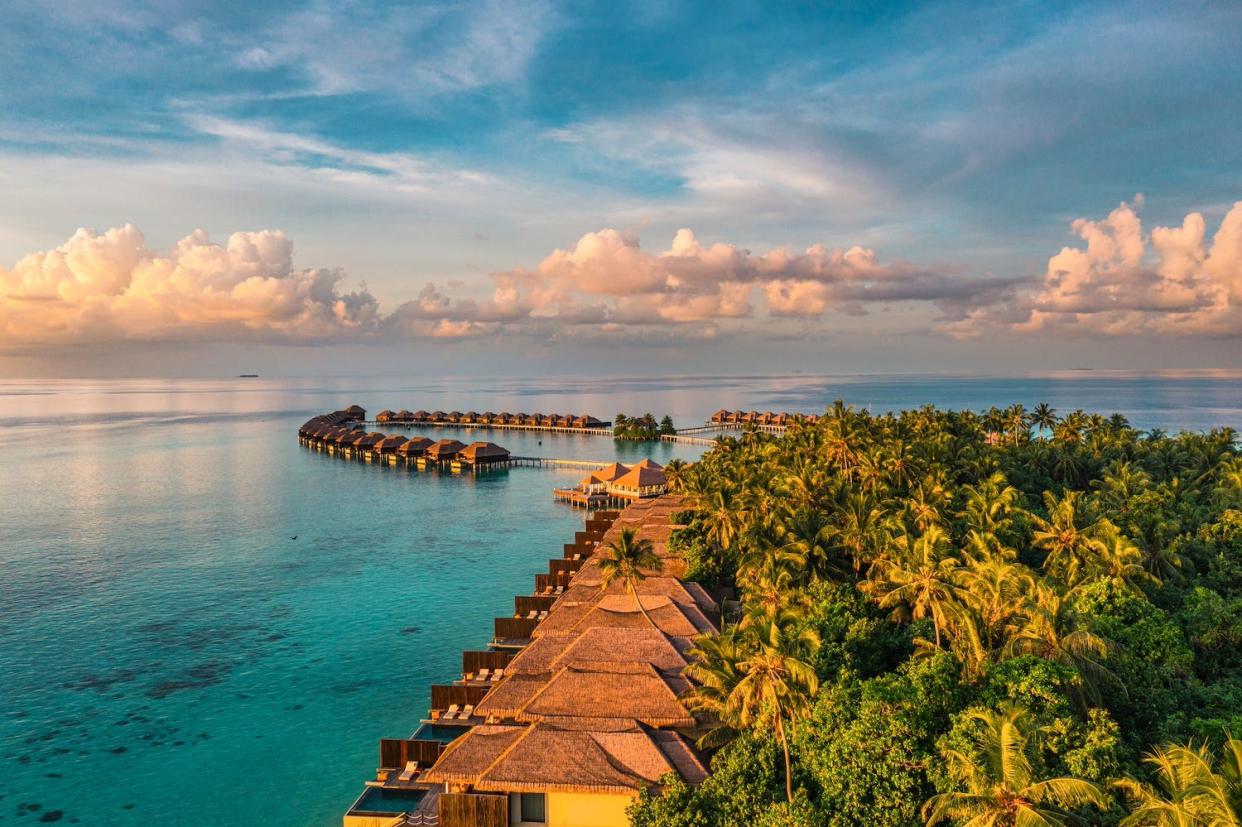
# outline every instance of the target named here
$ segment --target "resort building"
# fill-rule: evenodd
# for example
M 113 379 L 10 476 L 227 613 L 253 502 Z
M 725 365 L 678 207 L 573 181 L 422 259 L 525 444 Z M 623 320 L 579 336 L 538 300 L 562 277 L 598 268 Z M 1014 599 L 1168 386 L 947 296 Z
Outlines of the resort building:
M 641 791 L 657 789 L 661 778 L 672 772 L 694 785 L 706 778 L 706 766 L 692 745 L 701 725 L 685 704 L 687 654 L 696 636 L 717 630 L 718 606 L 702 586 L 677 579 L 685 563 L 667 548 L 674 515 L 682 508 L 679 496 L 638 500 L 621 512 L 597 512 L 564 550 L 565 559 L 549 561 L 549 575 L 536 576 L 536 594 L 516 598 L 514 618 L 497 618 L 497 631 L 523 635 L 512 648 L 463 653 L 463 678 L 452 685 L 432 687 L 432 710 L 413 739 L 381 742 L 381 773 L 346 816 L 345 827 L 382 827 L 396 823 L 436 823 L 441 827 L 536 827 L 623 827 L 628 824 L 626 809 Z M 664 572 L 652 572 L 636 584 L 637 599 L 620 582 L 603 589 L 598 554 L 626 528 L 634 529 L 664 563 Z M 548 578 L 571 567 L 562 585 L 552 592 Z M 636 466 L 621 472 L 657 472 L 656 467 Z M 387 806 L 394 808 L 379 815 L 389 821 L 366 821 Z

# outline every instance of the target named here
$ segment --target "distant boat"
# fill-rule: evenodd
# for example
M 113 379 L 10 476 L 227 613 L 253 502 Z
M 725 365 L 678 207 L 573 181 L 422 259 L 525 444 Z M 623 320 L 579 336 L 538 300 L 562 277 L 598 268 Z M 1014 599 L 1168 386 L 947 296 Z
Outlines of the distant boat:
M 259 378 L 259 374 L 239 374 L 237 378 Z

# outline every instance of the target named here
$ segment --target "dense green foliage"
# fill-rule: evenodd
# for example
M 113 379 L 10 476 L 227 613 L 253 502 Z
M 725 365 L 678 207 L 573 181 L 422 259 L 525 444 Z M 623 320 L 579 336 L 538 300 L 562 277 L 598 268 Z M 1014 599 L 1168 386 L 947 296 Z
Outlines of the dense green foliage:
M 666 415 L 659 421 L 650 413 L 632 417 L 619 412 L 614 419 L 613 433 L 615 438 L 637 440 L 654 440 L 665 434 L 676 434 L 676 429 L 671 417 Z
M 798 423 L 782 435 L 751 432 L 724 438 L 694 465 L 677 464 L 669 482 L 690 499 L 670 544 L 687 558 L 689 575 L 728 598 L 722 633 L 699 640 L 689 673 L 700 685 L 687 697 L 714 725 L 700 741 L 711 754 L 711 776 L 696 789 L 669 778 L 662 794 L 644 795 L 630 811 L 636 826 L 775 824 L 881 825 L 958 824 L 1237 825 L 1242 806 L 1242 706 L 1242 461 L 1230 430 L 1175 436 L 1135 431 L 1121 418 L 1015 407 L 980 414 L 926 409 L 875 417 L 837 404 L 816 424 Z

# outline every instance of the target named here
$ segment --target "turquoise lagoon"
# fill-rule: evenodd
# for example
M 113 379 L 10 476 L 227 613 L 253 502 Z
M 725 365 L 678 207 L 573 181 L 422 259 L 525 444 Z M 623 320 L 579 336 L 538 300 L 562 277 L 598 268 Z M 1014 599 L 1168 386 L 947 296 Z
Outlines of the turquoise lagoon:
M 356 402 L 375 412 L 382 408 L 584 412 L 609 419 L 618 411 L 672 413 L 681 425 L 693 424 L 718 407 L 820 411 L 835 398 L 878 411 L 935 403 L 974 408 L 1018 402 L 1123 412 L 1139 427 L 1192 428 L 1242 424 L 1242 379 L 1232 374 L 1149 375 L 1074 373 L 1026 377 L 767 377 L 565 380 L 194 380 L 0 382 L 0 824 L 65 823 L 136 825 L 169 818 L 191 825 L 335 825 L 376 767 L 378 738 L 408 736 L 426 712 L 429 684 L 457 674 L 461 650 L 486 644 L 492 617 L 505 613 L 581 522 L 581 513 L 553 503 L 549 491 L 579 474 L 520 467 L 473 476 L 410 471 L 340 460 L 300 448 L 294 429 L 310 415 Z M 606 438 L 496 431 L 489 437 L 519 454 L 599 460 L 692 457 L 701 449 L 681 445 L 618 443 Z M 433 428 L 432 436 L 476 436 Z

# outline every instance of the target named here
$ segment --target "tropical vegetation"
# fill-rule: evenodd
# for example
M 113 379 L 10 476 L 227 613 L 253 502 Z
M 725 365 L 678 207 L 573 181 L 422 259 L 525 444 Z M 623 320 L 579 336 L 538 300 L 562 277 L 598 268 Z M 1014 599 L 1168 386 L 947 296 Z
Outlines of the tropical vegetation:
M 669 483 L 688 500 L 670 544 L 686 557 L 690 576 L 723 598 L 722 632 L 698 639 L 688 673 L 695 685 L 686 698 L 708 724 L 697 736 L 710 757 L 710 777 L 694 788 L 671 777 L 630 809 L 639 827 L 695 825 L 1204 825 L 1242 825 L 1242 705 L 1242 460 L 1231 429 L 1175 435 L 1134 429 L 1123 416 L 1057 412 L 1049 405 L 955 412 L 929 408 L 877 416 L 837 403 L 816 423 L 797 422 L 780 435 L 753 431 L 722 437 L 697 463 L 677 463 Z
M 630 416 L 624 413 L 618 413 L 614 418 L 613 436 L 620 439 L 641 440 L 657 440 L 661 435 L 677 433 L 672 417 L 666 415 L 657 421 L 653 414 L 647 413 L 640 416 Z

